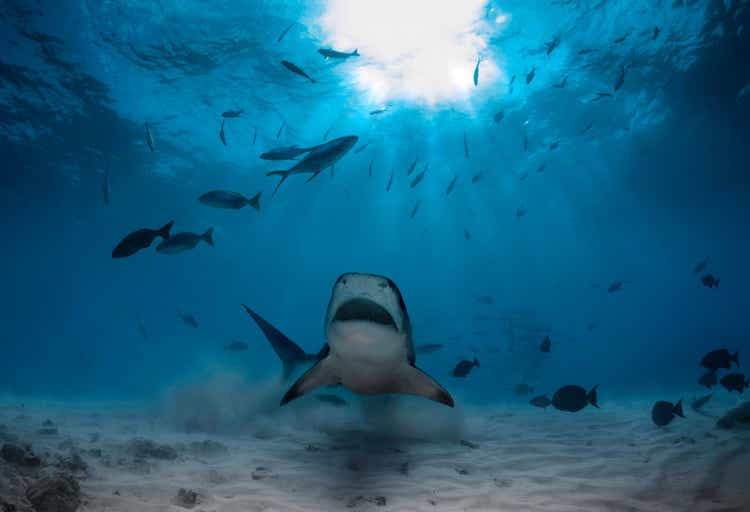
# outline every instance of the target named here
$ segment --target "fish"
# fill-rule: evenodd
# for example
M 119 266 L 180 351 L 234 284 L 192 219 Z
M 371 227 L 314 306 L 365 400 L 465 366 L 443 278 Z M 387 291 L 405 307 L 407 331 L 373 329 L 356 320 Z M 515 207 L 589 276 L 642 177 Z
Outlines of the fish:
M 170 237 L 170 231 L 175 221 L 171 220 L 165 225 L 158 229 L 140 229 L 130 233 L 123 238 L 112 251 L 112 258 L 123 258 L 131 256 L 137 252 L 150 246 L 156 237 L 160 237 L 165 240 Z
M 201 240 L 214 248 L 213 234 L 214 228 L 210 227 L 202 234 L 197 234 L 189 232 L 183 232 L 175 234 L 159 243 L 156 248 L 156 251 L 163 254 L 178 254 L 195 248 Z
M 611 93 L 607 92 L 597 92 L 595 96 L 591 101 L 594 102 L 598 101 L 604 98 L 610 98 L 614 96 Z
M 294 383 L 283 396 L 280 403 L 284 405 L 321 386 L 340 385 L 355 393 L 368 395 L 399 394 L 417 395 L 450 407 L 454 407 L 454 401 L 449 392 L 436 381 L 417 367 L 410 320 L 402 294 L 394 282 L 385 276 L 362 273 L 345 273 L 338 278 L 334 285 L 325 318 L 324 329 L 329 351 Z
M 323 403 L 337 407 L 343 407 L 348 406 L 348 402 L 336 395 L 330 394 L 317 394 L 314 395 L 316 399 Z
M 329 348 L 325 343 L 318 353 L 307 353 L 300 347 L 260 315 L 246 305 L 242 304 L 243 308 L 261 330 L 282 364 L 282 377 L 285 382 L 298 367 L 303 366 L 307 368 L 327 355 Z
M 265 176 L 279 176 L 280 180 L 274 190 L 273 195 L 289 176 L 299 174 L 311 174 L 308 182 L 315 178 L 322 171 L 332 166 L 348 153 L 357 142 L 359 137 L 352 135 L 337 138 L 314 147 L 310 148 L 305 157 L 291 168 L 286 170 L 278 170 L 267 172 Z
M 675 404 L 665 401 L 657 401 L 652 408 L 652 420 L 657 426 L 662 427 L 671 423 L 675 416 L 685 418 L 682 407 L 682 400 L 680 400 Z
M 539 165 L 536 170 L 537 173 L 543 173 L 546 169 L 546 163 L 543 163 Z
M 704 286 L 710 288 L 719 288 L 720 279 L 718 279 L 710 273 L 701 277 L 701 281 Z
M 700 366 L 713 370 L 724 369 L 731 370 L 731 363 L 734 362 L 737 367 L 739 367 L 738 352 L 737 350 L 732 356 L 727 349 L 717 349 L 706 354 L 701 361 Z
M 472 361 L 466 360 L 462 360 L 453 368 L 452 375 L 457 378 L 464 378 L 468 376 L 468 375 L 474 367 L 479 367 L 480 365 L 478 360 L 475 356 Z
M 282 123 L 277 131 L 276 138 L 277 141 L 280 137 L 284 128 L 285 128 L 286 124 L 287 123 L 283 122 Z
M 597 327 L 597 323 L 592 321 L 589 321 L 586 326 L 587 331 L 592 331 Z
M 473 76 L 473 82 L 476 88 L 478 86 L 479 70 L 479 65 L 482 59 L 478 58 L 477 61 L 474 71 Z
M 552 400 L 551 400 L 545 395 L 541 395 L 531 399 L 529 402 L 533 406 L 545 409 L 552 404 Z
M 700 385 L 710 389 L 717 384 L 718 380 L 717 378 L 716 369 L 709 369 L 706 373 L 699 378 L 698 382 Z
M 548 56 L 558 47 L 560 42 L 560 38 L 559 36 L 555 36 L 553 40 L 550 42 L 544 43 L 545 46 L 547 50 L 546 53 Z
M 703 272 L 707 266 L 708 261 L 707 257 L 696 264 L 693 270 L 694 274 L 699 274 Z
M 454 188 L 457 180 L 457 175 L 454 175 L 453 179 L 450 181 L 447 187 L 445 192 L 446 196 L 450 195 Z
M 589 404 L 599 409 L 598 402 L 598 385 L 593 387 L 588 393 L 583 387 L 573 385 L 569 385 L 561 388 L 553 394 L 552 405 L 559 410 L 569 412 L 579 412 Z
M 652 40 L 654 40 L 658 38 L 660 33 L 660 28 L 659 26 L 655 26 L 652 33 Z
M 591 53 L 595 51 L 594 49 L 590 49 L 584 48 L 586 49 L 582 49 L 577 52 L 578 55 L 585 55 Z
M 394 175 L 395 171 L 393 169 L 386 187 L 386 192 L 389 192 L 391 189 L 394 177 Z
M 366 143 L 358 147 L 357 148 L 354 152 L 356 154 L 360 153 L 366 149 L 369 145 L 369 142 Z
M 701 410 L 705 405 L 713 396 L 713 392 L 702 397 L 695 399 L 691 402 L 691 409 L 697 412 Z
M 386 112 L 389 109 L 386 107 L 382 107 L 377 109 L 376 109 L 369 112 L 369 115 L 372 116 L 378 115 Z
M 254 127 L 253 137 L 252 142 L 253 145 L 255 145 L 257 137 L 257 127 Z
M 374 157 L 373 157 L 370 162 L 368 168 L 368 176 L 371 177 L 372 177 L 373 165 L 374 161 Z
M 429 163 L 424 166 L 424 170 L 415 176 L 415 177 L 410 184 L 410 188 L 415 188 L 423 179 L 429 167 Z
M 260 155 L 260 159 L 267 160 L 272 160 L 276 161 L 281 160 L 294 160 L 300 155 L 308 152 L 313 148 L 304 148 L 294 145 L 290 146 L 284 146 L 270 149 Z
M 517 385 L 513 387 L 513 393 L 519 396 L 526 396 L 534 392 L 534 388 L 524 383 L 522 383 Z
M 463 138 L 463 143 L 465 158 L 468 159 L 469 157 L 469 152 L 467 140 L 466 132 L 464 129 Z
M 523 217 L 527 214 L 527 210 L 525 208 L 521 207 L 518 207 L 516 211 L 516 217 L 519 218 Z
M 293 22 L 283 30 L 280 34 L 277 40 L 277 43 L 280 43 L 284 38 L 289 31 L 296 23 L 297 22 Z
M 549 148 L 550 150 L 554 150 L 558 148 L 560 143 L 559 139 L 556 139 L 550 144 Z
M 178 310 L 177 313 L 182 322 L 186 325 L 192 328 L 198 328 L 199 326 L 198 322 L 195 317 L 191 314 L 182 312 Z
M 240 110 L 228 110 L 222 113 L 222 117 L 225 118 L 238 118 L 242 115 L 244 111 L 243 109 L 238 109 Z
M 308 79 L 311 83 L 315 83 L 315 80 L 295 64 L 291 62 L 286 60 L 282 60 L 281 63 L 285 68 L 294 73 L 298 75 Z
M 420 207 L 421 203 L 421 202 L 419 199 L 414 206 L 410 214 L 410 218 L 412 218 L 413 219 L 416 215 Z
M 540 352 L 545 353 L 550 353 L 551 351 L 551 340 L 549 336 L 545 336 L 543 340 L 540 345 Z
M 247 343 L 240 341 L 236 340 L 231 343 L 225 346 L 224 349 L 226 351 L 239 352 L 248 350 L 249 346 Z
M 526 75 L 526 83 L 527 85 L 531 83 L 534 80 L 536 72 L 536 67 L 534 66 L 530 72 Z
M 729 392 L 734 391 L 738 391 L 741 395 L 744 391 L 744 389 L 750 387 L 750 381 L 746 379 L 744 374 L 738 373 L 732 373 L 726 375 L 720 379 L 721 385 L 725 387 Z
M 630 33 L 631 32 L 628 32 L 626 33 L 620 37 L 616 38 L 613 42 L 617 44 L 619 44 L 623 42 L 629 37 Z
M 221 127 L 219 135 L 220 139 L 224 146 L 227 146 L 227 143 L 225 135 L 225 129 L 224 131 L 225 122 L 223 118 L 222 120 Z
M 472 449 L 477 449 L 479 448 L 479 444 L 475 443 L 465 440 L 461 439 L 460 442 L 461 445 Z
M 258 192 L 253 197 L 248 198 L 236 192 L 224 190 L 215 190 L 204 193 L 199 197 L 199 201 L 204 204 L 215 208 L 230 209 L 240 209 L 248 205 L 260 212 L 260 199 L 262 192 Z
M 468 229 L 464 229 L 464 237 L 466 241 L 470 241 L 471 239 L 471 235 Z
M 110 194 L 109 171 L 109 165 L 108 163 L 105 169 L 103 184 L 102 188 L 104 204 L 108 206 L 110 203 Z
M 323 48 L 317 50 L 326 60 L 331 59 L 336 59 L 343 60 L 347 59 L 351 57 L 359 57 L 358 48 L 351 52 L 344 52 L 338 51 L 331 49 L 321 49 Z
M 625 65 L 621 66 L 621 67 L 617 77 L 616 78 L 613 88 L 615 92 L 619 90 L 624 84 L 627 69 Z
M 147 144 L 151 152 L 154 152 L 154 142 L 149 126 L 148 121 L 144 122 L 145 129 L 146 139 Z
M 413 163 L 412 163 L 408 169 L 407 174 L 407 176 L 410 176 L 412 174 L 416 167 L 418 159 L 416 157 Z
M 443 344 L 433 343 L 417 345 L 415 349 L 416 354 L 430 354 L 441 350 L 444 346 Z
M 525 181 L 528 177 L 528 172 L 525 171 L 518 176 L 520 181 Z
M 504 110 L 503 110 L 496 112 L 493 117 L 493 121 L 496 123 L 500 123 L 504 118 L 505 117 L 505 113 Z
M 555 84 L 554 85 L 555 88 L 565 88 L 567 84 L 568 78 L 567 74 L 559 83 Z
M 608 293 L 614 293 L 620 291 L 623 287 L 624 284 L 629 283 L 631 282 L 629 281 L 618 280 L 611 283 L 608 288 Z
M 137 323 L 137 325 L 139 333 L 144 340 L 148 340 L 149 338 L 149 334 L 143 322 L 139 319 Z

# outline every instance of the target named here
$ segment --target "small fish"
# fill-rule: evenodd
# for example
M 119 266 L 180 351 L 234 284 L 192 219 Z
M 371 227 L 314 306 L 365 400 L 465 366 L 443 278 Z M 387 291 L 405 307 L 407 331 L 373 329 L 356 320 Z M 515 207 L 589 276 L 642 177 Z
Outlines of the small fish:
M 471 178 L 471 183 L 474 184 L 478 183 L 482 178 L 483 177 L 483 173 L 480 171 Z
M 528 85 L 534 80 L 536 72 L 536 67 L 534 66 L 530 72 L 526 75 L 526 84 Z
M 481 296 L 477 298 L 477 302 L 478 302 L 485 305 L 491 305 L 495 303 L 495 301 L 494 297 L 485 295 L 486 296 Z
M 517 385 L 513 388 L 513 393 L 519 396 L 526 396 L 534 392 L 534 388 L 524 383 L 522 383 Z
M 424 170 L 415 176 L 415 177 L 410 184 L 410 188 L 415 188 L 423 179 L 429 167 L 429 163 L 424 166 Z
M 411 164 L 407 172 L 407 176 L 409 176 L 412 174 L 416 167 L 418 159 L 416 157 L 414 161 L 412 164 Z
M 698 263 L 696 265 L 693 270 L 695 274 L 699 274 L 703 272 L 707 266 L 708 260 L 708 258 L 704 259 Z
M 283 122 L 282 123 L 279 128 L 276 135 L 276 140 L 278 140 L 279 139 L 286 124 L 287 123 Z
M 248 198 L 236 192 L 223 190 L 215 190 L 202 194 L 198 199 L 202 203 L 215 208 L 230 209 L 240 209 L 248 205 L 260 212 L 260 199 L 262 192 L 259 192 L 252 197 Z
M 546 169 L 546 162 L 538 166 L 536 170 L 537 173 L 543 173 Z
M 582 49 L 577 52 L 579 56 L 580 55 L 585 55 L 593 52 L 596 50 L 590 49 Z
M 480 365 L 478 360 L 475 356 L 472 361 L 462 360 L 457 364 L 453 370 L 452 375 L 458 378 L 465 378 L 471 371 L 475 367 L 479 367 Z
M 546 55 L 547 53 L 548 57 L 559 45 L 560 41 L 560 37 L 559 36 L 555 36 L 555 38 L 550 42 L 544 43 L 547 49 Z
M 417 345 L 415 348 L 415 353 L 424 355 L 433 353 L 438 351 L 445 347 L 443 344 L 432 343 L 428 344 Z
M 624 284 L 630 283 L 630 281 L 629 281 L 618 280 L 611 283 L 608 288 L 608 293 L 614 293 L 620 291 L 623 287 Z
M 145 326 L 141 320 L 139 319 L 137 323 L 139 333 L 144 340 L 148 340 L 149 339 L 149 335 L 147 330 Z
M 657 426 L 662 427 L 671 423 L 675 416 L 685 418 L 682 407 L 682 399 L 675 404 L 670 403 L 672 402 L 661 401 L 657 401 L 652 408 L 652 420 Z
M 326 60 L 333 59 L 344 60 L 351 57 L 359 57 L 358 48 L 351 52 L 342 52 L 331 49 L 318 49 L 318 53 L 322 55 Z
M 599 408 L 598 403 L 598 385 L 593 387 L 587 394 L 585 389 L 579 386 L 569 385 L 561 388 L 553 395 L 552 404 L 558 410 L 569 412 L 577 412 L 589 405 Z
M 554 85 L 555 88 L 566 88 L 568 78 L 567 74 L 559 83 L 555 84 Z
M 478 58 L 477 61 L 473 75 L 473 82 L 476 88 L 478 86 L 479 70 L 480 58 Z
M 257 137 L 257 127 L 254 127 L 254 131 L 253 135 L 252 144 L 255 145 Z
M 549 150 L 556 150 L 559 146 L 560 142 L 558 138 L 557 140 L 553 141 L 549 146 Z
M 248 350 L 249 346 L 247 343 L 237 340 L 236 340 L 231 343 L 225 346 L 224 349 L 225 351 L 240 352 Z
M 377 109 L 376 109 L 369 112 L 369 115 L 372 116 L 378 115 L 384 113 L 388 110 L 387 107 L 382 107 Z
M 543 340 L 540 345 L 540 352 L 545 353 L 550 353 L 551 351 L 551 340 L 549 336 L 545 336 Z
M 356 154 L 360 153 L 366 149 L 369 145 L 369 142 L 359 146 L 354 152 Z
M 597 92 L 595 96 L 591 101 L 594 102 L 598 101 L 604 98 L 610 98 L 614 96 L 611 93 L 607 92 Z
M 691 409 L 697 412 L 701 410 L 705 405 L 707 403 L 712 399 L 713 393 L 704 396 L 693 400 L 691 403 Z
M 623 42 L 629 37 L 630 33 L 629 31 L 622 36 L 615 39 L 614 42 L 615 44 L 619 44 Z
M 457 180 L 457 175 L 454 176 L 454 177 L 449 183 L 447 187 L 445 192 L 446 196 L 450 195 L 454 188 Z
M 242 115 L 244 111 L 243 109 L 238 109 L 240 110 L 228 110 L 222 113 L 222 117 L 225 118 L 238 118 Z
M 732 373 L 728 374 L 721 378 L 720 382 L 729 392 L 734 391 L 738 391 L 741 395 L 744 391 L 744 389 L 750 387 L 750 381 L 746 379 L 744 374 L 738 373 Z
M 418 200 L 413 208 L 409 217 L 413 219 L 416 215 L 420 207 L 421 203 L 422 202 Z
M 724 369 L 731 370 L 731 363 L 734 362 L 737 367 L 739 367 L 738 352 L 736 352 L 732 356 L 727 349 L 717 349 L 706 354 L 702 359 L 700 365 L 705 368 L 713 370 Z
M 224 127 L 225 123 L 226 122 L 222 119 L 221 127 L 219 136 L 221 141 L 225 147 L 227 146 L 227 142 L 226 140 Z
M 321 402 L 337 407 L 343 407 L 348 405 L 347 401 L 334 394 L 315 394 L 315 398 Z
M 700 385 L 710 389 L 717 384 L 718 380 L 717 378 L 716 369 L 709 369 L 706 373 L 699 378 L 698 382 Z
M 586 326 L 586 330 L 590 332 L 591 331 L 592 331 L 597 328 L 597 323 L 592 321 L 589 321 Z
M 528 177 L 528 172 L 525 171 L 519 175 L 519 180 L 523 181 L 527 179 Z
M 177 313 L 180 318 L 184 324 L 192 328 L 198 328 L 199 325 L 196 319 L 192 314 L 183 312 L 178 310 Z
M 660 28 L 659 26 L 655 26 L 652 33 L 652 40 L 654 40 L 658 38 L 660 33 Z
M 308 79 L 311 83 L 315 83 L 315 80 L 306 73 L 300 68 L 296 65 L 290 61 L 282 60 L 281 63 L 285 68 L 294 73 L 298 75 Z
M 189 232 L 184 232 L 173 235 L 169 238 L 164 240 L 156 247 L 156 251 L 163 254 L 178 254 L 195 248 L 201 240 L 214 248 L 213 233 L 214 228 L 212 227 L 201 235 Z
M 109 171 L 109 163 L 107 163 L 105 170 L 103 184 L 103 198 L 105 205 L 109 206 L 110 202 L 110 194 Z
M 546 410 L 548 406 L 552 405 L 552 401 L 545 395 L 541 395 L 531 399 L 529 402 L 532 405 Z
M 148 147 L 149 147 L 151 152 L 154 152 L 154 141 L 151 134 L 148 122 L 146 122 L 148 121 L 144 122 L 146 136 L 146 140 Z
M 624 84 L 627 70 L 627 67 L 623 65 L 620 69 L 620 70 L 617 77 L 616 78 L 613 88 L 615 92 L 619 90 Z
M 464 237 L 466 241 L 470 241 L 471 239 L 471 235 L 468 229 L 464 229 Z
M 372 177 L 373 165 L 374 161 L 374 157 L 373 157 L 370 162 L 368 168 L 368 176 L 371 177 Z
M 463 138 L 463 142 L 465 158 L 468 159 L 469 157 L 469 152 L 467 140 L 466 132 L 464 129 Z
M 516 217 L 519 218 L 523 217 L 527 214 L 527 210 L 525 208 L 521 207 L 518 207 L 516 211 Z
M 386 191 L 387 192 L 389 192 L 391 189 L 394 177 L 395 170 L 394 172 L 393 169 L 388 182 L 387 184 Z
M 493 120 L 495 123 L 499 123 L 504 119 L 505 115 L 504 110 L 501 110 L 494 114 L 493 119 Z
M 479 448 L 479 444 L 475 443 L 465 440 L 461 439 L 460 442 L 461 445 L 472 449 L 477 449 Z
M 280 43 L 284 38 L 292 27 L 297 23 L 293 22 L 283 30 L 280 34 L 277 40 L 277 43 Z
M 705 275 L 701 278 L 701 281 L 705 287 L 712 288 L 718 288 L 719 286 L 720 280 L 716 278 L 711 274 L 710 273 Z
M 170 231 L 174 223 L 173 219 L 158 230 L 150 229 L 145 228 L 132 232 L 123 238 L 112 251 L 112 258 L 124 258 L 132 255 L 141 250 L 149 247 L 157 236 L 167 240 L 170 236 Z

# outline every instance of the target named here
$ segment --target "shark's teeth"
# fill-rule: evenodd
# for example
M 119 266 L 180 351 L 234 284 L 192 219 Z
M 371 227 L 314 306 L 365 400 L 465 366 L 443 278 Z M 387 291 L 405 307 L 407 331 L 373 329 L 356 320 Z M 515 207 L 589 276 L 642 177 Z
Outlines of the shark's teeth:
M 333 318 L 333 322 L 340 321 L 367 321 L 391 327 L 398 330 L 396 323 L 391 314 L 382 306 L 371 300 L 363 298 L 356 298 L 347 301 L 338 308 Z

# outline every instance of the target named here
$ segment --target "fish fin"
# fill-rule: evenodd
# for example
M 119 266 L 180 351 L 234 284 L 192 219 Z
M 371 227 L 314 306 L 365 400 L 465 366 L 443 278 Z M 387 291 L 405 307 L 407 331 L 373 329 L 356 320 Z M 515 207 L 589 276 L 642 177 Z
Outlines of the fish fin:
M 214 229 L 215 228 L 211 227 L 206 230 L 206 231 L 201 237 L 203 240 L 211 246 L 214 247 L 213 234 Z
M 737 366 L 739 367 L 739 363 L 738 358 L 739 351 L 736 351 L 734 355 L 730 357 L 730 364 L 731 366 L 731 361 L 734 361 Z
M 158 230 L 158 236 L 163 237 L 161 238 L 166 239 L 170 238 L 170 231 L 174 223 L 174 219 L 168 222 L 168 223 Z
M 305 181 L 305 183 L 307 183 L 313 180 L 321 171 L 320 171 L 313 173 L 310 178 Z
M 352 52 L 352 56 L 358 56 L 360 55 L 358 51 L 358 49 L 356 49 Z
M 683 411 L 682 404 L 682 400 L 679 400 L 677 404 L 674 406 L 673 410 L 673 414 L 674 414 L 683 418 L 685 418 Z
M 476 358 L 478 357 L 474 357 L 473 359 L 473 363 L 477 368 L 480 367 L 480 364 L 478 359 Z
M 279 176 L 281 177 L 277 185 L 274 189 L 272 196 L 275 196 L 275 194 L 284 181 L 288 178 L 290 170 L 276 170 L 272 171 L 266 173 L 266 176 Z
M 398 372 L 397 376 L 394 380 L 392 389 L 388 390 L 389 392 L 421 396 L 430 400 L 452 407 L 454 406 L 454 401 L 449 392 L 443 388 L 440 384 L 431 377 L 415 366 L 409 365 L 404 365 Z
M 262 192 L 258 192 L 257 194 L 248 200 L 248 204 L 252 207 L 257 211 L 260 211 L 260 199 Z
M 599 408 L 598 401 L 598 394 L 597 392 L 598 388 L 598 384 L 591 389 L 587 395 L 587 401 L 593 406 L 597 408 Z
M 283 397 L 280 403 L 282 406 L 295 399 L 300 397 L 316 388 L 322 386 L 339 384 L 339 378 L 336 374 L 333 362 L 330 357 L 326 357 L 317 363 L 301 376 L 289 389 Z

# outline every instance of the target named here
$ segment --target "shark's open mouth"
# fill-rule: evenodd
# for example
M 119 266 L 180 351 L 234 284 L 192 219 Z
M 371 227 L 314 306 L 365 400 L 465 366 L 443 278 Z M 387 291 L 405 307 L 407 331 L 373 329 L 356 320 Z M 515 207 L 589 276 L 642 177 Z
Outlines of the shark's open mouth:
M 394 329 L 398 330 L 395 320 L 387 310 L 375 302 L 364 298 L 356 298 L 348 301 L 341 305 L 337 310 L 332 321 L 351 321 L 355 320 L 362 321 L 367 321 L 393 327 Z

